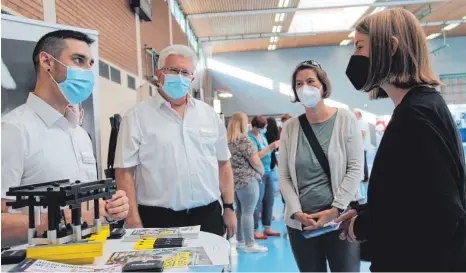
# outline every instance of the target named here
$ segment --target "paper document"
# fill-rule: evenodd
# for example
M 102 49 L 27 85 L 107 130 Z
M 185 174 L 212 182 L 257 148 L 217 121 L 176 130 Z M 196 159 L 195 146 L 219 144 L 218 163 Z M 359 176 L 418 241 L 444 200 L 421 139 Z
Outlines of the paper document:
M 118 264 L 110 265 L 99 266 L 87 265 L 86 266 L 72 265 L 59 263 L 33 259 L 26 259 L 13 268 L 8 272 L 122 272 L 122 265 Z
M 326 224 L 321 228 L 313 230 L 306 230 L 302 232 L 303 237 L 304 237 L 307 239 L 316 237 L 334 231 L 338 230 L 341 223 L 336 223 L 333 221 L 330 222 Z

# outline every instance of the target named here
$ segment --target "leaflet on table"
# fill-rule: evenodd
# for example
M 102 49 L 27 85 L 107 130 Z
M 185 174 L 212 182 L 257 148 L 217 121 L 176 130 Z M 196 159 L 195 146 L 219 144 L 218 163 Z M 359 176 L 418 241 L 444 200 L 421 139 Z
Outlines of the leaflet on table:
M 318 229 L 307 231 L 303 231 L 302 234 L 306 239 L 312 238 L 334 231 L 338 230 L 341 223 L 336 223 L 333 221 L 331 221 L 323 226 L 323 227 Z
M 132 251 L 114 252 L 110 257 L 106 263 L 106 265 L 113 265 L 118 264 L 123 265 L 130 262 L 154 260 L 164 260 L 164 269 L 177 268 L 183 268 L 197 266 L 212 266 L 213 264 L 203 247 L 187 247 L 185 248 L 172 248 L 156 249 L 144 251 Z
M 122 265 L 118 264 L 111 265 L 97 266 L 82 266 L 65 264 L 47 261 L 43 260 L 30 259 L 26 259 L 18 264 L 8 272 L 79 272 L 122 272 Z
M 190 226 L 186 227 L 166 228 L 148 228 L 134 229 L 128 234 L 124 237 L 123 242 L 130 242 L 134 241 L 135 242 L 142 238 L 178 238 L 197 239 L 199 236 L 201 230 L 201 226 Z

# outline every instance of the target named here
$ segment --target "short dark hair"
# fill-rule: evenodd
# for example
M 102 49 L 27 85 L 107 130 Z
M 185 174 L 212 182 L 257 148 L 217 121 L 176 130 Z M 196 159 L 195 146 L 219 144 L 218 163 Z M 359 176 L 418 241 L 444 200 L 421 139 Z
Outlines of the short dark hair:
M 33 63 L 35 68 L 36 74 L 39 69 L 39 54 L 42 52 L 46 52 L 55 58 L 58 59 L 62 52 L 66 47 L 65 39 L 73 39 L 86 42 L 89 46 L 95 41 L 87 35 L 81 32 L 70 30 L 59 30 L 48 33 L 39 39 L 35 47 L 33 53 Z
M 263 128 L 267 125 L 267 120 L 262 116 L 256 116 L 252 119 L 251 124 L 252 128 L 253 127 L 262 129 Z
M 322 84 L 323 88 L 323 94 L 322 98 L 327 98 L 330 96 L 332 89 L 331 84 L 326 72 L 319 66 L 321 65 L 315 66 L 317 65 L 312 65 L 308 62 L 302 62 L 297 65 L 297 66 L 294 71 L 292 77 L 292 89 L 294 93 L 295 99 L 293 102 L 300 102 L 300 101 L 297 95 L 296 86 L 296 80 L 297 74 L 301 71 L 309 69 L 313 70 L 315 72 L 318 79 Z

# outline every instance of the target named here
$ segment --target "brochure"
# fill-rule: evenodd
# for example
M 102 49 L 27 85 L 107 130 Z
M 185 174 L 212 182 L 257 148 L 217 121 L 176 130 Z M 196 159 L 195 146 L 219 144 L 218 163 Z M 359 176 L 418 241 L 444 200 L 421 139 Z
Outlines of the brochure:
M 114 252 L 110 257 L 106 263 L 106 265 L 114 265 L 118 264 L 122 266 L 130 262 L 141 262 L 151 260 L 164 260 L 164 269 L 177 268 L 183 268 L 197 266 L 212 266 L 213 264 L 203 247 L 187 247 L 185 248 L 176 248 L 156 249 L 144 251 L 132 251 Z
M 341 223 L 336 223 L 333 221 L 330 222 L 326 224 L 321 228 L 313 230 L 306 230 L 302 232 L 302 235 L 307 239 L 312 238 L 323 235 L 324 234 L 338 230 Z
M 31 259 L 26 259 L 18 264 L 8 272 L 122 272 L 122 265 L 118 264 L 99 266 L 86 266 L 72 265 L 41 260 Z
M 190 226 L 186 227 L 166 228 L 147 228 L 135 229 L 133 230 L 123 238 L 123 242 L 135 242 L 143 238 L 178 238 L 197 239 L 199 236 L 201 230 L 201 226 Z

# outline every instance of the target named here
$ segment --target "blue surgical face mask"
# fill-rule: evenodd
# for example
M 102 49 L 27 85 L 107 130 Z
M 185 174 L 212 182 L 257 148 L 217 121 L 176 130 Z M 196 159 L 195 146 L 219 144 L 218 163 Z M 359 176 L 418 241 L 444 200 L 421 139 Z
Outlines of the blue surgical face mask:
M 68 102 L 73 105 L 81 103 L 87 99 L 92 93 L 94 88 L 95 79 L 93 71 L 89 69 L 82 69 L 77 67 L 67 66 L 62 63 L 54 58 L 56 61 L 67 68 L 67 74 L 66 78 L 63 82 L 57 83 L 53 76 L 49 73 L 52 79 L 56 82 L 60 89 L 63 95 Z
M 182 98 L 188 94 L 189 88 L 191 81 L 190 79 L 185 77 L 181 75 L 167 75 L 165 74 L 164 80 L 163 91 L 171 98 L 176 100 Z
M 265 134 L 267 132 L 267 128 L 262 128 L 260 132 L 263 134 Z

